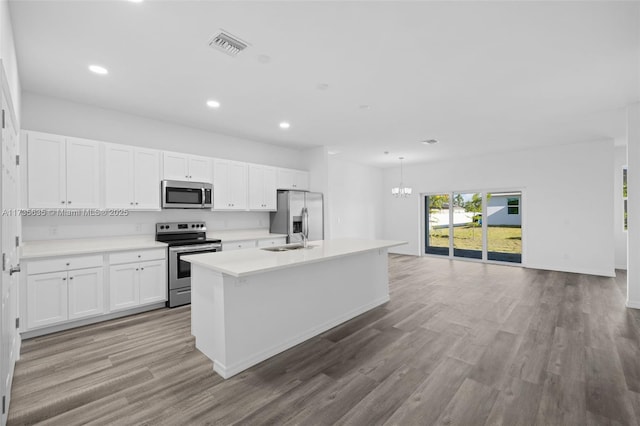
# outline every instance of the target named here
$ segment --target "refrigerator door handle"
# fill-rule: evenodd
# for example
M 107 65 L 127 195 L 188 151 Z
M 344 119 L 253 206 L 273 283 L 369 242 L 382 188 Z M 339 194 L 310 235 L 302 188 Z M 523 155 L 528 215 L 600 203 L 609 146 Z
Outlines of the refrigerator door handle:
M 303 233 L 305 239 L 308 239 L 309 233 L 309 222 L 308 211 L 306 207 L 303 207 L 302 212 L 302 235 Z

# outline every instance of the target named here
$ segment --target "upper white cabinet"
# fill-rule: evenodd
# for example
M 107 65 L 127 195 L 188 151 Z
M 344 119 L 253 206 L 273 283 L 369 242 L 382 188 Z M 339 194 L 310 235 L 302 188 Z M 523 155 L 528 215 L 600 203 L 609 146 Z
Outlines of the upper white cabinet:
M 164 151 L 163 154 L 163 179 L 170 180 L 184 181 L 203 182 L 211 183 L 212 178 L 211 167 L 211 158 Z
M 34 132 L 28 132 L 26 136 L 27 140 L 28 174 L 28 204 L 30 208 L 100 208 L 100 143 L 93 141 Z
M 216 210 L 247 210 L 247 184 L 248 164 L 229 160 L 214 159 L 214 195 L 213 208 Z
M 309 190 L 309 173 L 305 171 L 290 169 L 277 169 L 277 189 L 302 190 Z
M 114 144 L 105 144 L 105 203 L 107 208 L 120 208 L 146 210 L 160 210 L 160 151 L 142 148 L 135 148 L 131 146 Z
M 272 167 L 253 164 L 248 165 L 248 178 L 249 182 L 248 189 L 248 204 L 250 210 L 276 210 L 277 206 L 277 192 L 276 169 Z

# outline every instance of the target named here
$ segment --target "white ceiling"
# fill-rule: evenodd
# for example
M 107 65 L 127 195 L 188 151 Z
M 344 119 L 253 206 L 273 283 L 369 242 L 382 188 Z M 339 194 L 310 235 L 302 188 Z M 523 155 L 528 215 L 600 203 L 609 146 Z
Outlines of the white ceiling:
M 640 100 L 640 4 L 636 2 L 289 2 L 146 1 L 138 4 L 125 1 L 11 1 L 11 9 L 22 89 L 274 144 L 297 147 L 327 145 L 341 157 L 379 166 L 396 165 L 401 154 L 411 163 L 535 146 L 624 137 L 624 106 Z M 235 59 L 208 47 L 208 40 L 222 27 L 251 45 Z M 111 73 L 104 78 L 87 72 L 88 64 L 103 64 Z M 206 99 L 220 100 L 222 107 L 214 111 L 205 106 Z M 441 141 L 438 145 L 426 146 L 418 142 L 433 137 Z M 286 119 L 292 127 L 284 132 L 277 124 Z M 271 59 L 265 65 L 259 59 L 263 54 Z M 328 90 L 318 90 L 318 84 L 328 84 Z

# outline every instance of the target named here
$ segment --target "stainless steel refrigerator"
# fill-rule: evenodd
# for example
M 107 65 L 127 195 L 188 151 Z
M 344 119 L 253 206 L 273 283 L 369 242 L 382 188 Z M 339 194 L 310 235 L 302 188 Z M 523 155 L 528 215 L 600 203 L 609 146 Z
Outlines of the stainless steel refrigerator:
M 307 237 L 309 241 L 324 239 L 323 209 L 323 194 L 319 193 L 302 191 L 282 190 L 277 190 L 277 211 L 270 214 L 270 232 L 274 233 L 287 234 L 287 243 L 297 243 L 303 241 L 303 237 L 302 232 L 308 228 L 308 233 Z

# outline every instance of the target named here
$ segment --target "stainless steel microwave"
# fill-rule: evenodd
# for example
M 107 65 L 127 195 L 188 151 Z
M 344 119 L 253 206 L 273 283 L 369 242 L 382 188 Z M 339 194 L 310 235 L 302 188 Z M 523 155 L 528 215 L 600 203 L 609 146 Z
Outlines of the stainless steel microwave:
M 213 187 L 211 183 L 164 180 L 161 182 L 162 208 L 167 209 L 175 208 L 184 209 L 205 209 L 213 207 L 212 199 L 213 197 Z

